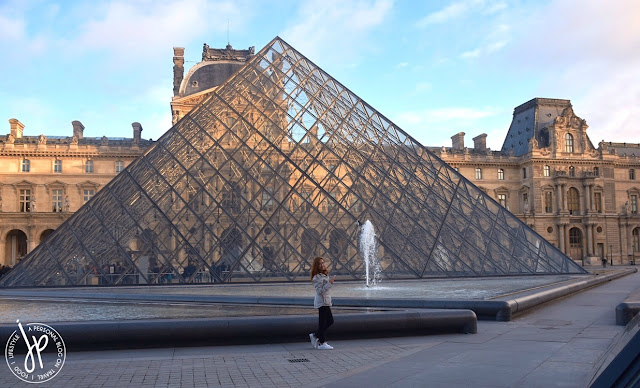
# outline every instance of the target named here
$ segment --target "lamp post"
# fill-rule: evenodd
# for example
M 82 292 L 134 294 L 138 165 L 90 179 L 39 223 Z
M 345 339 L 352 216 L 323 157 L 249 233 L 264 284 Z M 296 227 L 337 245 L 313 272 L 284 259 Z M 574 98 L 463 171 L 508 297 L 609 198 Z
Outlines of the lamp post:
M 610 265 L 613 266 L 613 260 L 612 249 L 612 245 L 610 245 Z

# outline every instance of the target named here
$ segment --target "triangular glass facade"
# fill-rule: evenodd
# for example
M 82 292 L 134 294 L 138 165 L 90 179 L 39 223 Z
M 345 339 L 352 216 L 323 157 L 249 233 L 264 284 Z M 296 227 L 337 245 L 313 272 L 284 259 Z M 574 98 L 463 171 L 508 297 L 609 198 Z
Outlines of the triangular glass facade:
M 160 138 L 152 149 L 136 160 L 33 251 L 2 280 L 2 286 L 95 285 L 220 282 L 307 281 L 312 260 L 317 254 L 328 258 L 332 273 L 345 278 L 362 279 L 365 271 L 358 250 L 359 224 L 369 219 L 376 227 L 383 278 L 407 278 L 581 273 L 585 271 L 428 150 L 281 39 L 275 38 L 222 86 Z

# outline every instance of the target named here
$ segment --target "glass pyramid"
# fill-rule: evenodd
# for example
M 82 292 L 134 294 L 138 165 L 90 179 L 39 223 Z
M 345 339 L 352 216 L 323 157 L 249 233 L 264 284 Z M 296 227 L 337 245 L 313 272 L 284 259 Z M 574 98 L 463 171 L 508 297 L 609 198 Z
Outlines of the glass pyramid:
M 409 278 L 584 273 L 584 270 L 377 111 L 277 36 L 224 84 L 160 138 L 152 149 L 132 163 L 4 277 L 1 286 L 108 285 L 280 281 L 307 281 L 314 255 L 327 257 L 332 273 L 344 278 L 363 279 L 365 269 L 357 247 L 361 223 L 370 220 L 377 231 L 382 278 Z

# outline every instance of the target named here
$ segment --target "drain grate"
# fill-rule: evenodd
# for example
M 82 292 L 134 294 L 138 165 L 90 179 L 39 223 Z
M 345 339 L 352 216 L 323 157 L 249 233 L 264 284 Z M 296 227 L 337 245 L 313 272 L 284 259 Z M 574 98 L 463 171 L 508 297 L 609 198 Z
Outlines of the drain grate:
M 289 359 L 287 360 L 291 363 L 300 363 L 309 362 L 309 360 L 305 358 L 298 358 L 294 359 Z

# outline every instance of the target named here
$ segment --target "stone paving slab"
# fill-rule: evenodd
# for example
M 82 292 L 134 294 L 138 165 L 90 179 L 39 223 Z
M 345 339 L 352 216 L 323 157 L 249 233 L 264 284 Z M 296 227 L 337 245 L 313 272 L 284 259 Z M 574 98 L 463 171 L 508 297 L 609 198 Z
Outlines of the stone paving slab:
M 595 372 L 596 365 L 624 329 L 615 322 L 615 306 L 629 296 L 640 284 L 640 275 L 636 273 L 540 306 L 508 322 L 478 321 L 478 335 L 450 334 L 415 337 L 332 341 L 329 331 L 329 340 L 336 349 L 332 351 L 313 350 L 306 338 L 297 343 L 242 346 L 129 350 L 69 353 L 64 369 L 51 382 L 37 385 L 47 387 L 320 387 L 426 387 L 472 386 L 477 387 L 585 387 Z M 34 387 L 17 380 L 3 364 L 0 368 L 0 387 Z M 309 362 L 288 362 L 294 359 L 307 359 Z

